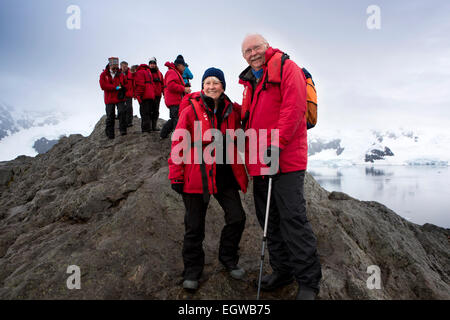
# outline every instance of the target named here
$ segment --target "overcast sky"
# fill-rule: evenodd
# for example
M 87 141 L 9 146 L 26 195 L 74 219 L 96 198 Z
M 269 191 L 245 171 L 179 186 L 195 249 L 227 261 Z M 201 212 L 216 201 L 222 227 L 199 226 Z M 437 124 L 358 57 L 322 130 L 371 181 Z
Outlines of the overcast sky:
M 431 126 L 447 126 L 450 115 L 450 1 L 381 1 L 377 0 L 365 1 L 299 1 L 252 1 L 123 1 L 1 0 L 0 5 L 0 101 L 19 109 L 51 112 L 56 109 L 74 115 L 99 118 L 104 112 L 103 94 L 97 82 L 109 56 L 116 56 L 133 64 L 147 63 L 150 57 L 156 56 L 162 73 L 167 72 L 164 62 L 173 60 L 182 53 L 194 74 L 193 89 L 199 91 L 201 75 L 211 65 L 220 68 L 225 72 L 228 96 L 241 103 L 242 88 L 238 83 L 238 75 L 247 65 L 240 52 L 241 43 L 246 34 L 258 32 L 264 35 L 271 45 L 288 53 L 293 60 L 310 71 L 316 83 L 319 97 L 319 126 L 338 127 L 381 126 L 385 123 L 412 127 Z M 369 16 L 366 12 L 368 5 L 378 5 L 381 10 L 381 30 L 368 30 L 366 23 Z M 69 30 L 65 24 L 69 16 L 66 12 L 69 5 L 77 5 L 81 10 L 81 29 Z M 168 113 L 162 101 L 161 116 L 167 119 Z M 135 114 L 138 109 L 135 101 Z

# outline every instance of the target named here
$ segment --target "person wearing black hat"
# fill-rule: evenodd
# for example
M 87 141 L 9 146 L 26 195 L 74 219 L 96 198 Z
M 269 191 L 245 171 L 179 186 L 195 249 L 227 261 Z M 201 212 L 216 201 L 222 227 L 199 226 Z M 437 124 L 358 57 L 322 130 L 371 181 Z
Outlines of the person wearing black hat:
M 180 136 L 189 131 L 189 137 L 195 137 L 195 125 L 197 121 L 201 122 L 201 141 L 195 141 L 190 155 L 182 155 L 187 157 L 188 161 L 178 161 L 179 152 L 174 151 L 169 160 L 169 176 L 173 190 L 182 195 L 185 208 L 185 231 L 182 254 L 184 265 L 183 278 L 183 288 L 190 290 L 196 290 L 204 267 L 204 253 L 202 245 L 205 235 L 205 218 L 210 197 L 214 196 L 224 211 L 225 224 L 220 235 L 219 254 L 219 260 L 232 278 L 242 280 L 245 276 L 245 270 L 238 266 L 239 257 L 238 253 L 239 245 L 245 226 L 246 218 L 238 190 L 247 191 L 248 179 L 243 161 L 237 161 L 238 154 L 235 139 L 226 139 L 225 135 L 228 130 L 235 130 L 240 128 L 240 117 L 239 106 L 231 101 L 224 93 L 226 86 L 224 74 L 219 68 L 208 68 L 202 78 L 202 91 L 193 93 L 186 97 L 189 101 L 190 106 L 183 109 L 174 134 Z M 203 154 L 210 141 L 204 141 L 206 131 L 215 128 L 221 131 L 224 143 L 218 143 L 218 148 L 223 148 L 224 153 L 215 151 L 213 161 L 208 161 L 202 157 L 200 165 L 195 163 L 195 154 Z M 185 140 L 183 136 L 181 141 L 177 139 L 172 142 L 172 150 L 176 150 L 180 142 Z M 220 159 L 219 154 L 225 155 Z
M 164 97 L 166 105 L 170 111 L 170 118 L 164 125 L 161 131 L 160 136 L 162 140 L 168 137 L 170 133 L 174 130 L 177 124 L 179 107 L 182 99 L 184 95 L 191 92 L 190 88 L 185 86 L 185 84 L 182 75 L 185 69 L 186 64 L 184 59 L 182 55 L 178 55 L 174 62 L 166 62 L 165 65 L 169 69 L 166 74 L 164 78 Z

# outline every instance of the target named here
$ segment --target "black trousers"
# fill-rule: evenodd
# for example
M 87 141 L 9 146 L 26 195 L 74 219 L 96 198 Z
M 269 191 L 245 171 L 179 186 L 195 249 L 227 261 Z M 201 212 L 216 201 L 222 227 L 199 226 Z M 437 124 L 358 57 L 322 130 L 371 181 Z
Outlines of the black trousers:
M 273 176 L 267 235 L 267 243 L 271 267 L 275 272 L 285 274 L 293 274 L 300 285 L 306 286 L 318 291 L 321 277 L 321 265 L 317 253 L 316 239 L 306 215 L 306 202 L 303 196 L 305 171 L 298 171 L 287 173 L 283 173 Z M 258 176 L 253 179 L 255 208 L 258 220 L 262 228 L 264 227 L 269 178 Z
M 205 236 L 205 220 L 208 203 L 204 202 L 202 194 L 190 194 L 184 193 L 183 198 L 186 210 L 185 215 L 185 232 L 182 253 L 184 264 L 183 278 L 190 280 L 198 280 L 203 272 L 204 262 L 204 253 L 202 244 Z M 245 227 L 245 213 L 237 190 L 229 188 L 219 193 L 214 195 L 225 213 L 225 225 L 221 233 L 219 251 L 219 261 L 227 268 L 232 268 L 236 266 L 239 259 L 238 252 L 240 240 Z
M 126 115 L 127 125 L 132 125 L 133 123 L 133 104 L 132 106 L 133 99 L 127 97 L 125 102 L 126 106 Z
M 114 129 L 115 131 L 115 108 L 117 104 L 118 113 L 119 125 L 119 129 L 121 133 L 126 133 L 127 131 L 126 112 L 126 107 L 125 102 L 120 102 L 116 104 L 106 104 L 106 126 L 105 130 L 106 136 L 111 137 L 109 138 L 114 138 L 115 134 Z
M 151 130 L 151 113 L 152 105 L 154 104 L 154 100 L 147 99 L 142 101 L 140 104 L 141 125 L 141 128 L 142 132 L 150 132 Z
M 156 96 L 151 108 L 151 123 L 152 129 L 154 132 L 157 128 L 157 123 L 159 116 L 159 108 L 160 104 L 161 96 Z
M 175 129 L 178 121 L 178 114 L 179 106 L 169 106 L 170 112 L 170 118 L 164 125 L 162 129 L 160 134 L 161 138 L 167 138 L 171 132 Z

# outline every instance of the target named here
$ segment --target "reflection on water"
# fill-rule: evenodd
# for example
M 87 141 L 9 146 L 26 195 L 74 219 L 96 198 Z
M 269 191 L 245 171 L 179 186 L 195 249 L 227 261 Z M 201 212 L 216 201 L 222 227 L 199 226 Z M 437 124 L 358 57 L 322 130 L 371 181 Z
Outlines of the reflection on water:
M 394 174 L 392 171 L 390 171 L 382 169 L 376 169 L 373 167 L 365 167 L 365 171 L 366 175 L 377 176 L 390 176 Z
M 450 228 L 450 199 L 448 195 L 450 176 L 450 170 L 446 167 L 396 166 L 356 166 L 335 168 L 325 167 L 317 167 L 311 166 L 308 171 L 322 187 L 329 191 L 339 191 L 361 200 L 376 201 L 382 203 L 403 217 L 417 224 L 432 223 L 446 228 Z
M 326 185 L 330 186 L 336 189 L 339 189 L 341 185 L 341 178 L 342 174 L 338 171 L 331 175 L 326 173 L 321 170 L 316 171 L 314 170 L 308 170 L 308 171 L 315 179 L 321 186 Z

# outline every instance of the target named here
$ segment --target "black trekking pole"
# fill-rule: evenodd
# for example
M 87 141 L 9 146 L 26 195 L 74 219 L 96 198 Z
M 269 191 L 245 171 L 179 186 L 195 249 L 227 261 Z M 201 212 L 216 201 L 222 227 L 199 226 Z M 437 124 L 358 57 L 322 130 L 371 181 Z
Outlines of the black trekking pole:
M 267 234 L 268 222 L 270 203 L 272 184 L 272 177 L 269 178 L 268 192 L 266 208 L 265 217 L 264 231 L 263 234 L 262 247 L 261 258 L 259 275 L 258 284 L 257 296 L 257 300 L 259 300 L 260 294 L 262 275 L 263 267 L 265 252 L 265 247 L 267 239 Z

